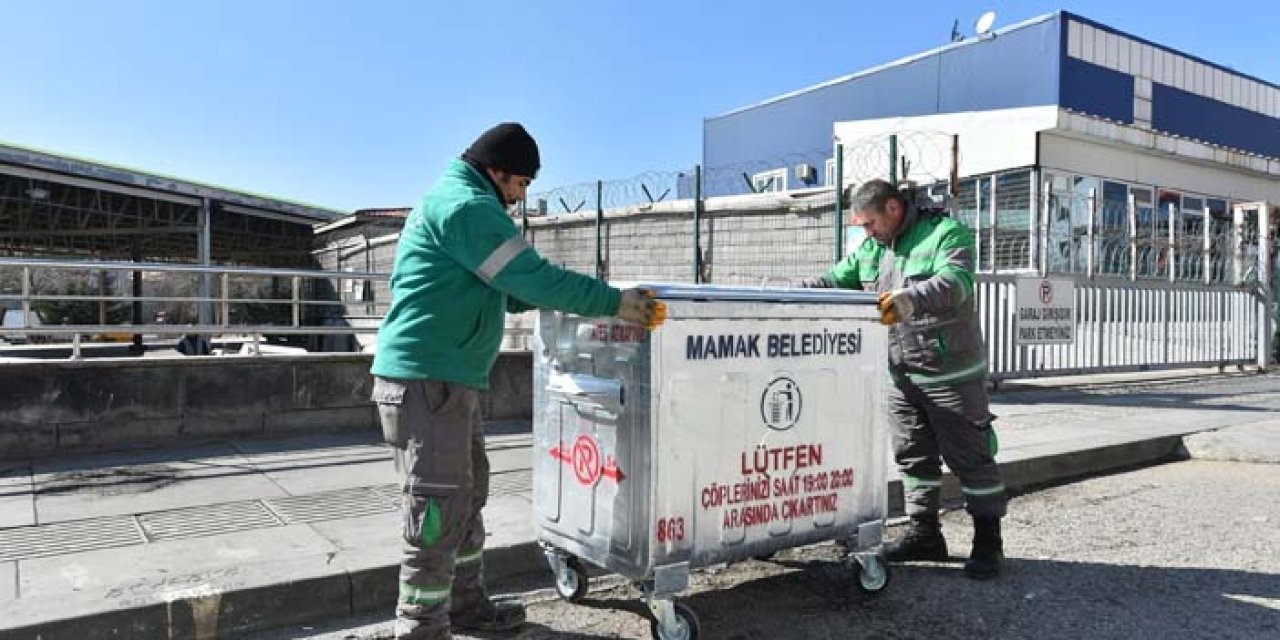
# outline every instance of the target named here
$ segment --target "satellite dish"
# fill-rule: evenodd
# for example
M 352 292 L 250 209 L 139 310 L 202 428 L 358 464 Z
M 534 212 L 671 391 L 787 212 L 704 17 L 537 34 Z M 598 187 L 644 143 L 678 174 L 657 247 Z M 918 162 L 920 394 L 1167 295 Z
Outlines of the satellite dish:
M 987 11 L 978 18 L 974 28 L 977 35 L 981 37 L 987 35 L 992 29 L 996 16 L 995 11 Z

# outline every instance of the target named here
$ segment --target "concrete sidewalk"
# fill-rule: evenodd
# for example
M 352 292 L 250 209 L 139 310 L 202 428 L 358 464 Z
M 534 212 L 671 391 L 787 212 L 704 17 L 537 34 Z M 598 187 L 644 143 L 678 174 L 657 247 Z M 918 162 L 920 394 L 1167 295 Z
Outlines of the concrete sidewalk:
M 233 440 L 187 447 L 0 463 L 0 638 L 213 638 L 373 611 L 391 611 L 396 596 L 399 537 L 398 489 L 386 449 L 371 434 L 282 440 Z M 1007 485 L 1025 487 L 1166 459 L 1183 452 L 1184 435 L 1232 428 L 1245 438 L 1224 438 L 1222 430 L 1186 439 L 1186 451 L 1280 461 L 1280 376 L 1200 372 L 1006 383 L 993 399 Z M 487 444 L 493 468 L 492 495 L 485 515 L 490 534 L 486 553 L 488 574 L 497 588 L 518 575 L 546 571 L 530 520 L 530 437 L 527 424 L 493 424 Z M 891 510 L 900 508 L 900 484 L 890 485 Z

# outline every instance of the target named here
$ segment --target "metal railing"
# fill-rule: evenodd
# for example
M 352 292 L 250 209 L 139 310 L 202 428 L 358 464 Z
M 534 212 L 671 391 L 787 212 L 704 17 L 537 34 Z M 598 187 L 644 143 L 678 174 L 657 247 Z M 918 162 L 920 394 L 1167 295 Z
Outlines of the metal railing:
M 0 307 L 18 306 L 24 324 L 0 328 L 0 339 L 12 336 L 70 337 L 73 359 L 82 358 L 81 345 L 93 336 L 128 336 L 139 341 L 142 336 L 175 337 L 191 335 L 241 337 L 250 343 L 253 355 L 260 355 L 267 336 L 351 336 L 377 333 L 381 319 L 390 305 L 390 300 L 343 300 L 343 282 L 358 281 L 357 290 L 372 290 L 372 283 L 389 281 L 389 273 L 154 263 L 24 258 L 0 258 L 0 282 L 12 282 L 11 292 L 0 289 Z M 58 273 L 73 281 L 80 275 L 104 272 L 129 274 L 130 278 L 174 274 L 212 280 L 191 288 L 208 290 L 211 295 L 139 295 L 135 286 L 134 293 L 90 293 L 40 292 L 35 285 L 35 273 Z M 134 313 L 132 322 L 56 323 L 25 324 L 41 303 L 117 305 L 194 305 L 200 308 L 201 321 L 180 323 L 144 322 Z M 285 297 L 233 295 L 233 281 L 239 279 L 264 279 L 285 283 Z M 235 322 L 233 316 L 237 304 L 283 309 L 280 322 Z M 526 349 L 533 330 L 517 317 L 504 330 L 503 349 L 511 350 Z M 366 324 L 343 313 L 311 313 L 316 310 L 351 309 L 375 313 Z M 319 282 L 328 282 L 327 293 L 317 293 Z
M 4 326 L 3 336 L 72 336 L 73 358 L 79 358 L 81 341 L 84 336 L 130 334 L 139 336 L 226 335 L 245 336 L 253 341 L 253 353 L 261 353 L 258 344 L 266 335 L 350 335 L 377 332 L 377 326 L 338 326 L 331 323 L 340 317 L 311 316 L 309 310 L 344 306 L 352 303 L 339 299 L 306 298 L 304 291 L 315 291 L 316 287 L 306 285 L 321 281 L 359 280 L 368 282 L 388 280 L 389 274 L 247 267 L 21 258 L 0 258 L 0 274 L 16 276 L 17 292 L 0 292 L 0 304 L 18 302 L 23 320 L 19 326 Z M 40 303 L 119 305 L 196 305 L 199 309 L 199 322 L 176 324 L 142 322 L 137 311 L 133 313 L 133 321 L 124 323 L 50 324 L 44 321 L 34 326 L 26 324 Z M 60 273 L 64 280 L 77 281 L 75 274 L 98 273 L 127 273 L 134 279 L 133 293 L 108 293 L 104 289 L 94 294 L 37 291 L 32 279 L 35 273 Z M 192 275 L 202 281 L 197 289 L 209 290 L 212 295 L 140 295 L 138 279 L 158 274 Z M 232 279 L 256 279 L 288 282 L 288 297 L 232 296 Z M 272 323 L 238 323 L 231 321 L 235 305 L 261 305 L 267 308 L 288 308 L 287 321 Z M 307 320 L 329 321 L 325 324 L 305 324 Z M 388 303 L 360 302 L 385 308 Z M 329 289 L 337 293 L 343 287 L 335 285 Z

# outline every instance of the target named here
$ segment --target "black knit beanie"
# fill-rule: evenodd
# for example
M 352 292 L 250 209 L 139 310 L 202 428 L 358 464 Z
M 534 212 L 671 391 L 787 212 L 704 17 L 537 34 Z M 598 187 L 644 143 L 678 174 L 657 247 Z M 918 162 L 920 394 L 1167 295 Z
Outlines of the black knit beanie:
M 501 123 L 486 131 L 463 153 L 462 158 L 485 167 L 506 172 L 510 174 L 534 178 L 540 166 L 540 158 L 537 144 L 527 131 L 518 123 Z

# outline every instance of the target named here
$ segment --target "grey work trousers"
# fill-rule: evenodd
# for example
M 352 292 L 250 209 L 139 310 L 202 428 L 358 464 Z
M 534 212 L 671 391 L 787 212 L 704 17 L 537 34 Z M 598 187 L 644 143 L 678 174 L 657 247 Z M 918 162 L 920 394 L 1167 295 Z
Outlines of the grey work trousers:
M 391 444 L 403 485 L 403 554 L 401 563 L 396 637 L 418 640 L 449 638 L 449 614 L 470 608 L 488 597 L 484 589 L 483 566 L 484 527 L 481 512 L 488 498 L 489 467 L 478 409 L 478 391 L 458 384 L 431 380 L 396 380 L 376 377 L 373 394 L 387 442 Z
M 938 513 L 942 481 L 942 461 L 959 478 L 967 510 L 974 518 L 999 518 L 1006 514 L 1007 497 L 995 459 L 996 441 L 989 411 L 989 397 L 983 378 L 942 386 L 920 386 L 903 376 L 895 376 L 888 403 L 894 434 L 895 459 L 902 475 L 905 509 L 908 516 L 932 515 Z

